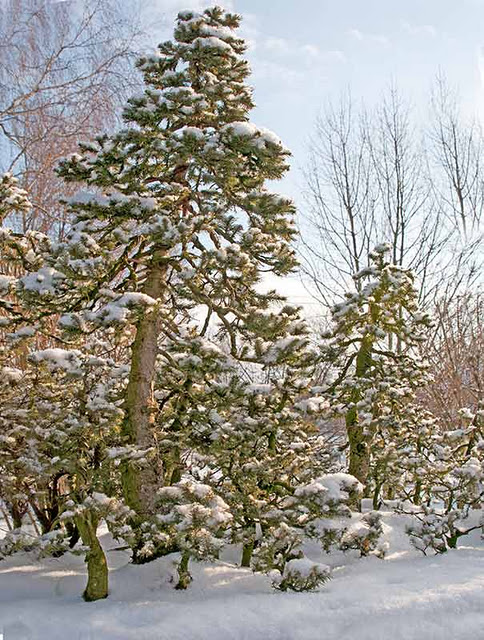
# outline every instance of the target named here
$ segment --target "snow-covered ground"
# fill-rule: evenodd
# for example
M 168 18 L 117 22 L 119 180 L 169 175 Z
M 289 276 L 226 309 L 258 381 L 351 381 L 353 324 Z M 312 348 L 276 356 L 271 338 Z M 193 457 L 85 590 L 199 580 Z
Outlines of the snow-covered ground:
M 484 546 L 478 535 L 464 542 L 466 546 L 442 556 L 425 557 L 410 548 L 400 517 L 389 514 L 385 518 L 385 532 L 391 548 L 385 561 L 374 557 L 359 559 L 352 553 L 317 556 L 316 547 L 308 550 L 312 558 L 334 566 L 333 579 L 316 593 L 280 593 L 272 589 L 268 578 L 232 564 L 229 550 L 223 562 L 192 564 L 193 582 L 186 593 L 175 591 L 170 580 L 173 573 L 173 555 L 142 566 L 131 566 L 126 551 L 110 550 L 117 545 L 105 535 L 104 542 L 112 569 L 110 577 L 111 593 L 108 600 L 85 604 L 80 595 L 86 582 L 83 558 L 70 556 L 39 561 L 22 554 L 0 562 L 0 632 L 5 640 L 261 640 L 477 640 L 484 638 Z

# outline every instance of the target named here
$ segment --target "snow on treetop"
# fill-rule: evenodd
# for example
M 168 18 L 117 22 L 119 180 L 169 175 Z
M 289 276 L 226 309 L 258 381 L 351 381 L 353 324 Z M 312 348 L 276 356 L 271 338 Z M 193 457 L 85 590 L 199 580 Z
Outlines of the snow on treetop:
M 199 37 L 194 39 L 191 46 L 207 47 L 205 48 L 217 49 L 223 51 L 228 51 L 233 53 L 233 50 L 230 44 L 229 44 L 217 37 L 213 36 L 207 36 L 203 37 Z
M 390 244 L 386 243 L 383 243 L 376 245 L 373 250 L 375 254 L 383 254 L 388 252 L 392 249 L 391 248 Z
M 214 26 L 205 24 L 200 24 L 200 30 L 204 35 L 213 36 L 221 39 L 224 38 L 231 38 L 236 37 L 234 30 L 229 27 L 223 26 Z
M 232 122 L 227 124 L 222 127 L 222 131 L 227 132 L 236 137 L 241 137 L 256 138 L 259 147 L 263 148 L 268 144 L 284 148 L 283 144 L 279 137 L 268 129 L 262 127 L 258 127 L 252 123 L 245 121 L 240 121 L 236 122 Z

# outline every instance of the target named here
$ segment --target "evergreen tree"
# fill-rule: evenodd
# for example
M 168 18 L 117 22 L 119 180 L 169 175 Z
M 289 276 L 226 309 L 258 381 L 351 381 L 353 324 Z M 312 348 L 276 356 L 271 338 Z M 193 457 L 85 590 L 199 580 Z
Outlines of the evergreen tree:
M 64 330 L 86 332 L 130 323 L 134 329 L 122 432 L 125 443 L 149 451 L 146 464 L 122 462 L 125 500 L 143 521 L 156 513 L 156 495 L 167 469 L 160 454 L 156 425 L 158 405 L 154 395 L 158 351 L 166 340 L 176 341 L 193 313 L 205 314 L 201 334 L 217 323 L 234 359 L 255 360 L 257 355 L 247 353 L 246 338 L 257 335 L 263 342 L 277 339 L 279 323 L 274 314 L 263 314 L 278 298 L 274 292 L 260 293 L 256 287 L 266 270 L 283 276 L 296 265 L 290 242 L 295 234 L 292 202 L 269 192 L 264 185 L 266 179 L 277 179 L 287 170 L 287 151 L 275 135 L 248 122 L 248 114 L 253 105 L 250 90 L 244 83 L 250 69 L 242 56 L 245 46 L 235 33 L 240 18 L 215 7 L 200 14 L 185 12 L 178 15 L 174 41 L 161 44 L 156 55 L 141 59 L 138 64 L 147 85 L 143 94 L 130 100 L 124 114 L 128 127 L 113 135 L 100 137 L 93 143 L 80 143 L 80 152 L 61 163 L 60 174 L 68 181 L 84 183 L 86 188 L 68 203 L 73 225 L 66 242 L 57 247 L 42 275 L 49 285 L 37 301 L 39 312 L 61 311 L 60 327 Z M 39 274 L 33 274 L 25 284 L 26 290 Z
M 287 314 L 269 313 L 269 308 L 281 299 L 273 292 L 261 293 L 257 287 L 264 271 L 285 275 L 296 265 L 291 243 L 295 233 L 292 202 L 266 190 L 265 180 L 279 178 L 287 169 L 288 152 L 275 135 L 250 123 L 247 116 L 253 105 L 250 88 L 243 84 L 250 70 L 242 55 L 246 46 L 235 34 L 240 18 L 215 7 L 200 14 L 186 11 L 178 15 L 174 41 L 162 43 L 157 54 L 141 59 L 138 64 L 147 84 L 143 94 L 131 99 L 123 114 L 128 126 L 117 133 L 80 145 L 80 152 L 65 160 L 58 171 L 67 181 L 83 183 L 86 187 L 67 203 L 73 222 L 67 241 L 55 247 L 43 266 L 29 273 L 22 283 L 24 297 L 31 296 L 38 318 L 60 312 L 59 330 L 73 345 L 75 332 L 86 334 L 122 326 L 133 327 L 129 376 L 125 397 L 122 433 L 125 446 L 138 448 L 147 455 L 121 461 L 124 497 L 141 522 L 155 515 L 158 487 L 180 479 L 179 447 L 161 455 L 158 426 L 159 403 L 156 398 L 157 359 L 164 344 L 183 341 L 192 313 L 205 317 L 197 331 L 202 337 L 211 327 L 218 326 L 219 340 L 228 344 L 231 357 L 238 361 L 256 362 L 287 326 Z M 157 395 L 168 396 L 181 412 L 185 389 L 162 386 Z
M 329 340 L 323 347 L 323 357 L 330 361 L 334 368 L 334 381 L 327 386 L 325 393 L 331 404 L 333 413 L 344 417 L 349 445 L 348 472 L 356 477 L 365 487 L 368 496 L 373 486 L 376 507 L 380 490 L 388 475 L 388 464 L 396 435 L 414 411 L 410 404 L 415 400 L 415 391 L 426 379 L 426 366 L 419 355 L 419 346 L 426 338 L 431 319 L 419 310 L 412 272 L 388 263 L 388 247 L 380 244 L 371 255 L 371 265 L 353 277 L 361 284 L 357 292 L 346 294 L 345 301 L 336 305 L 333 310 L 333 329 L 325 336 Z
M 88 581 L 84 594 L 86 600 L 105 598 L 108 593 L 108 572 L 106 559 L 96 534 L 101 517 L 107 522 L 114 535 L 131 536 L 126 520 L 132 512 L 119 500 L 106 494 L 117 495 L 116 462 L 121 453 L 126 458 L 125 448 L 119 446 L 123 396 L 129 369 L 122 363 L 127 335 L 122 331 L 96 332 L 88 336 L 55 335 L 51 308 L 58 286 L 66 278 L 47 264 L 53 252 L 49 238 L 38 232 L 17 233 L 3 225 L 0 229 L 1 268 L 4 273 L 0 277 L 2 342 L 0 348 L 0 450 L 1 498 L 10 508 L 15 529 L 1 541 L 0 555 L 5 555 L 23 549 L 58 555 L 74 547 L 80 537 L 84 546 L 88 568 Z M 14 178 L 7 174 L 0 183 L 0 209 L 3 221 L 7 221 L 13 210 L 28 212 L 30 205 L 26 193 L 18 188 Z M 22 530 L 23 518 L 30 511 L 39 536 Z M 49 346 L 61 341 L 63 348 Z
M 412 544 L 425 554 L 430 551 L 441 553 L 457 547 L 459 539 L 474 530 L 483 528 L 484 524 L 483 509 L 484 501 L 484 404 L 481 400 L 475 410 L 463 409 L 461 413 L 462 426 L 456 430 L 442 432 L 436 429 L 428 430 L 425 438 L 421 438 L 417 460 L 419 466 L 414 466 L 411 473 L 406 474 L 406 486 L 419 488 L 419 500 L 409 505 L 405 491 L 399 490 L 399 495 L 402 499 L 399 510 L 412 516 L 412 520 L 407 529 Z
M 160 442 L 173 479 L 184 475 L 184 481 L 206 483 L 229 506 L 231 515 L 230 540 L 243 546 L 241 565 L 267 571 L 277 568 L 282 574 L 286 562 L 300 554 L 302 541 L 316 519 L 328 515 L 328 502 L 321 496 L 328 491 L 324 484 L 313 484 L 307 497 L 303 489 L 328 469 L 328 447 L 308 413 L 308 406 L 317 405 L 306 400 L 316 359 L 308 344 L 308 329 L 289 306 L 279 313 L 269 312 L 279 324 L 280 339 L 275 342 L 245 339 L 246 359 L 252 358 L 261 363 L 250 372 L 214 342 L 193 333 L 164 346 L 160 353 L 158 374 L 162 379 L 156 389 L 161 408 L 158 414 Z M 149 553 L 158 530 L 146 528 L 143 539 Z M 282 563 L 282 530 L 291 538 Z M 254 549 L 263 548 L 264 558 L 251 563 Z M 183 393 L 174 394 L 168 390 L 181 388 Z M 267 382 L 252 382 L 254 376 Z M 279 560 L 271 559 L 271 554 L 278 554 Z M 174 451 L 183 455 L 169 456 Z M 277 539 L 275 547 L 270 541 Z

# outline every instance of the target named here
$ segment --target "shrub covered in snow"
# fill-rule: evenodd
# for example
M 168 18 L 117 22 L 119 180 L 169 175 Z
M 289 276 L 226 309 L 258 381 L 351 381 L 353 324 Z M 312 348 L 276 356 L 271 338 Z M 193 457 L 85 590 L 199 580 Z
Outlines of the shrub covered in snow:
M 166 537 L 166 546 L 176 546 L 181 552 L 181 559 L 178 565 L 179 578 L 176 588 L 185 589 L 191 580 L 188 565 L 190 558 L 199 560 L 216 558 L 224 542 L 224 534 L 232 518 L 229 508 L 225 502 L 207 485 L 188 479 L 183 479 L 177 484 L 163 488 L 158 492 L 159 498 L 159 514 L 157 518 Z
M 359 550 L 361 556 L 375 555 L 382 558 L 385 554 L 386 550 L 385 544 L 380 540 L 383 532 L 381 516 L 378 512 L 373 511 L 365 514 L 356 522 L 352 524 L 344 531 L 340 541 L 340 548 L 344 551 L 351 549 Z
M 290 590 L 299 592 L 316 590 L 320 586 L 329 580 L 331 576 L 331 571 L 329 567 L 323 564 L 314 562 L 304 557 L 300 557 L 288 561 L 285 566 L 281 579 L 275 583 L 276 588 L 283 591 Z

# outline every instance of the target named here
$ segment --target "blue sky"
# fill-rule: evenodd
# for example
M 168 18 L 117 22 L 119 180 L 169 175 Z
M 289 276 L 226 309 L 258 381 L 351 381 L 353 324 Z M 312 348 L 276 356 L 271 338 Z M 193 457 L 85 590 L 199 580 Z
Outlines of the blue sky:
M 350 90 L 354 101 L 377 102 L 385 90 L 393 83 L 424 119 L 428 109 L 430 89 L 438 73 L 444 74 L 450 85 L 459 91 L 465 112 L 484 117 L 484 0 L 228 0 L 222 5 L 243 15 L 241 34 L 249 43 L 248 55 L 253 73 L 250 80 L 255 92 L 256 107 L 252 121 L 275 131 L 293 153 L 291 171 L 276 189 L 294 198 L 300 212 L 304 206 L 302 192 L 304 185 L 302 170 L 307 161 L 309 144 L 317 115 L 329 100 L 338 100 L 341 94 Z M 148 25 L 156 24 L 155 32 L 159 39 L 169 39 L 177 11 L 184 9 L 199 10 L 214 3 L 198 0 L 142 0 Z M 309 294 L 310 284 L 303 286 L 298 275 L 286 279 L 267 278 L 266 287 L 275 287 L 294 303 L 303 305 L 306 316 L 316 319 L 321 316 L 321 308 Z
M 254 121 L 275 131 L 293 152 L 292 169 L 280 189 L 299 200 L 303 182 L 301 171 L 307 159 L 307 149 L 317 115 L 328 100 L 337 100 L 340 94 L 350 89 L 354 99 L 375 102 L 392 82 L 396 83 L 403 95 L 412 102 L 420 113 L 425 114 L 431 85 L 439 69 L 459 91 L 466 111 L 484 115 L 484 93 L 481 75 L 484 71 L 484 64 L 481 49 L 484 44 L 484 0 L 231 0 L 222 4 L 244 16 L 241 32 L 251 45 L 248 54 L 253 72 L 251 81 L 254 88 L 257 107 L 253 115 Z M 187 8 L 199 9 L 212 3 L 199 0 L 151 0 L 150 10 L 145 15 L 151 21 L 154 11 L 159 17 L 157 32 L 168 38 L 176 11 Z

